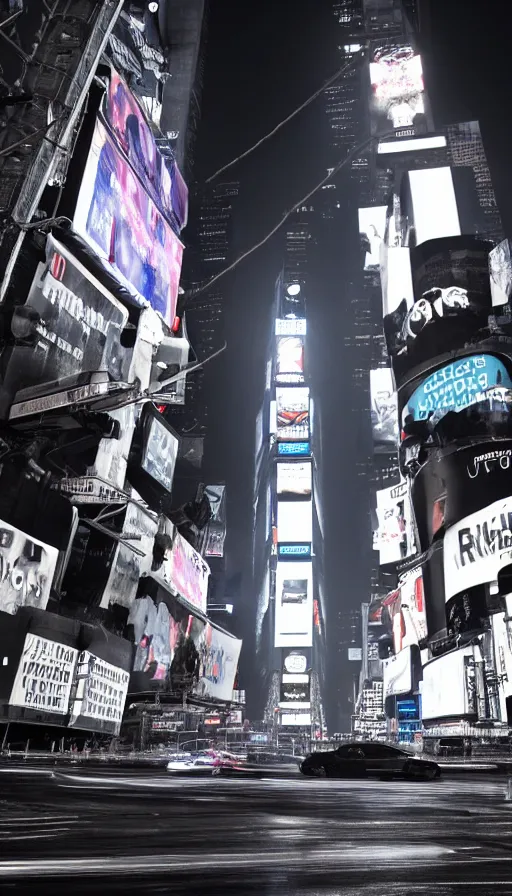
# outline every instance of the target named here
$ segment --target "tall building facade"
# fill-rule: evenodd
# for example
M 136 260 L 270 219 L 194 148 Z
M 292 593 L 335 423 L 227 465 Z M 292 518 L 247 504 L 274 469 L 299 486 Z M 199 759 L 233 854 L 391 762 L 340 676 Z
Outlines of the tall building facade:
M 386 449 L 386 427 L 396 428 L 396 409 L 393 423 L 394 388 L 382 323 L 381 254 L 391 206 L 410 201 L 405 171 L 451 169 L 455 188 L 472 234 L 492 241 L 500 238 L 501 226 L 478 124 L 470 121 L 435 129 L 415 39 L 419 11 L 415 2 L 360 0 L 337 0 L 331 4 L 333 19 L 333 41 L 340 67 L 349 65 L 340 77 L 325 93 L 325 166 L 329 171 L 352 151 L 350 161 L 315 199 L 318 216 L 317 286 L 324 319 L 336 320 L 339 328 L 339 352 L 335 359 L 336 379 L 318 393 L 324 412 L 336 406 L 340 422 L 328 426 L 324 490 L 337 483 L 339 506 L 336 534 L 326 533 L 327 592 L 335 609 L 328 632 L 330 677 L 340 683 L 336 700 L 328 703 L 330 729 L 348 730 L 354 666 L 340 647 L 347 638 L 345 630 L 349 611 L 394 587 L 393 570 L 379 564 L 370 542 L 377 518 L 375 492 L 400 486 L 400 475 L 395 444 L 391 436 Z M 330 519 L 336 518 L 335 500 L 331 497 Z M 341 509 L 348 499 L 350 515 Z

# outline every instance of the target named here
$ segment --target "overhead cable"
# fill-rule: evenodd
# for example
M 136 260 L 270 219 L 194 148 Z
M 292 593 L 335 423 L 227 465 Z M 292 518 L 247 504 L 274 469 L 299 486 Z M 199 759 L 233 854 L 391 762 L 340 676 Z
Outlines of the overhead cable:
M 277 232 L 295 210 L 304 204 L 317 192 L 336 176 L 339 171 L 356 156 L 363 151 L 373 142 L 391 135 L 387 133 L 376 136 L 372 135 L 356 146 L 318 183 L 287 212 L 264 238 L 244 252 L 229 265 L 200 287 L 185 292 L 185 296 L 180 311 L 182 312 L 187 303 L 209 288 L 222 277 L 234 269 L 244 260 L 268 242 Z
M 320 88 L 268 133 L 247 150 L 219 169 L 204 182 L 209 184 L 221 174 L 251 154 L 265 142 L 275 135 L 278 131 L 315 100 L 333 84 L 352 66 L 359 60 L 360 54 L 354 57 L 325 82 Z

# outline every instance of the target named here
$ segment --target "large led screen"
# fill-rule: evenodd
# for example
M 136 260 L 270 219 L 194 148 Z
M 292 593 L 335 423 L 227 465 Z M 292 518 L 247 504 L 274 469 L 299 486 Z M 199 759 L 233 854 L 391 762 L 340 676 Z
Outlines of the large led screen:
M 434 424 L 450 411 L 459 411 L 489 397 L 488 391 L 497 388 L 512 389 L 512 381 L 504 363 L 492 355 L 483 354 L 470 356 L 453 362 L 441 368 L 426 378 L 422 384 L 413 392 L 402 412 L 402 426 L 408 418 L 415 420 L 426 420 L 432 417 Z
M 414 519 L 410 493 L 410 484 L 403 480 L 400 484 L 377 492 L 377 511 L 378 523 L 377 544 L 381 565 L 399 562 L 413 555 L 416 551 L 416 546 L 414 530 Z
M 304 440 L 309 438 L 309 387 L 277 387 L 276 392 L 277 418 L 277 437 L 280 441 L 289 439 Z
M 277 518 L 278 542 L 312 542 L 312 501 L 306 501 L 296 502 L 294 501 L 278 501 Z
M 362 208 L 358 209 L 359 230 L 365 252 L 364 269 L 368 271 L 376 271 L 380 270 L 380 261 L 381 249 L 385 234 L 387 210 L 386 206 L 370 207 Z
M 385 129 L 412 128 L 416 115 L 424 113 L 423 93 L 424 89 L 421 59 L 414 51 L 412 47 L 407 45 L 387 46 L 373 50 L 370 65 L 370 79 L 373 93 L 372 106 L 372 128 L 374 133 L 382 133 Z
M 178 593 L 190 603 L 205 612 L 206 606 L 210 568 L 198 552 L 176 531 L 171 550 L 167 552 L 163 566 L 163 575 L 165 580 Z
M 414 292 L 409 248 L 400 246 L 384 246 L 381 261 L 381 284 L 383 304 L 383 317 L 394 314 L 403 302 L 406 309 L 412 307 L 414 300 Z
M 237 670 L 242 641 L 222 631 L 207 623 L 202 630 L 197 643 L 197 648 L 199 656 L 199 680 L 197 685 L 194 689 L 194 693 L 202 697 L 208 697 L 223 701 L 232 701 L 233 691 Z
M 293 563 L 289 562 L 278 563 L 276 573 L 275 624 L 275 647 L 311 647 L 313 631 L 313 586 L 312 563 L 305 561 Z
M 307 323 L 306 318 L 290 317 L 288 318 L 281 318 L 276 320 L 275 332 L 276 336 L 305 336 L 307 329 Z
M 389 622 L 388 624 L 392 634 L 395 654 L 399 653 L 406 647 L 419 644 L 427 635 L 427 624 L 422 571 L 420 567 L 403 576 L 399 581 L 399 587 L 387 597 L 384 603 L 383 614 Z
M 183 245 L 144 188 L 140 180 L 115 145 L 102 122 L 97 120 L 74 215 L 74 228 L 106 264 L 110 265 L 118 279 L 130 291 L 135 303 L 143 306 L 148 304 L 161 314 L 170 326 L 174 320 L 182 262 Z
M 302 457 L 309 456 L 311 453 L 309 442 L 282 442 L 278 444 L 278 455 L 283 456 L 298 456 Z
M 443 237 L 460 236 L 461 230 L 452 174 L 450 167 L 442 167 L 413 170 L 409 172 L 409 180 L 413 210 L 416 246 L 429 240 Z
M 105 100 L 104 110 L 105 118 L 117 141 L 146 190 L 164 215 L 179 230 L 187 224 L 188 190 L 175 161 L 164 158 L 157 147 L 154 136 L 136 99 L 118 73 L 112 68 L 109 87 Z
M 171 432 L 164 420 L 155 415 L 151 415 L 145 422 L 145 434 L 141 465 L 142 469 L 167 491 L 171 493 L 179 445 L 179 438 Z
M 29 606 L 44 610 L 47 605 L 56 568 L 59 553 L 57 549 L 34 538 L 0 519 L 0 611 L 14 616 L 20 607 Z
M 468 516 L 446 530 L 444 541 L 444 568 L 445 600 L 474 586 L 492 582 L 497 580 L 500 569 L 512 563 L 512 496 L 500 500 Z
M 413 674 L 411 648 L 410 646 L 405 648 L 398 654 L 388 659 L 383 661 L 383 685 L 384 699 L 393 696 L 397 696 L 411 693 L 413 685 Z
M 422 696 L 422 716 L 423 720 L 450 718 L 455 719 L 474 714 L 475 710 L 475 684 L 473 647 L 468 647 L 446 654 L 428 662 L 423 669 Z
M 304 339 L 300 336 L 282 336 L 277 339 L 276 378 L 277 382 L 294 382 L 299 383 L 304 381 Z
M 311 496 L 312 484 L 312 467 L 311 462 L 297 462 L 293 463 L 277 463 L 277 494 L 281 497 L 294 498 L 292 497 L 306 498 Z
M 371 410 L 372 433 L 375 450 L 380 453 L 396 453 L 398 441 L 398 416 L 397 395 L 394 389 L 392 373 L 390 368 L 380 368 L 370 371 Z
M 102 730 L 106 730 L 115 735 L 119 734 L 124 710 L 130 676 L 128 672 L 101 659 L 86 650 L 80 653 L 77 664 L 77 687 L 70 708 L 69 726 L 89 729 L 93 723 L 100 723 Z

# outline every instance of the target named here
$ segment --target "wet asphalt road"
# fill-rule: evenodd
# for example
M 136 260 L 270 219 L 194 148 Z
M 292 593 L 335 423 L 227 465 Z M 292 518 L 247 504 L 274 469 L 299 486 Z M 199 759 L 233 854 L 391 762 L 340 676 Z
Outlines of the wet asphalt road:
M 0 768 L 0 892 L 83 894 L 127 893 L 274 896 L 349 896 L 368 894 L 376 896 L 491 893 L 512 894 L 512 802 L 506 801 L 506 778 L 469 773 L 430 783 L 313 780 L 302 778 L 247 780 L 169 778 L 163 771 L 121 772 L 64 769 L 54 777 L 51 770 Z

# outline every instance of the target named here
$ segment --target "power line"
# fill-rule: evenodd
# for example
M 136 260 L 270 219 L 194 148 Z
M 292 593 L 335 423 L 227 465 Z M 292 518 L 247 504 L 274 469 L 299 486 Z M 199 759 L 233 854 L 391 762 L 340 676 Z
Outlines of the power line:
M 334 83 L 352 66 L 361 58 L 361 53 L 349 61 L 330 78 L 305 101 L 284 119 L 279 124 L 247 150 L 219 169 L 205 181 L 206 184 L 210 183 L 225 171 L 233 166 L 256 150 L 265 142 L 272 137 L 283 127 L 322 94 L 327 89 Z
M 222 277 L 234 269 L 244 260 L 268 242 L 278 231 L 296 209 L 308 201 L 315 193 L 329 182 L 342 168 L 356 156 L 363 151 L 373 142 L 394 135 L 394 130 L 383 134 L 371 136 L 356 146 L 317 184 L 289 210 L 283 216 L 280 220 L 264 238 L 243 253 L 229 265 L 200 287 L 186 292 L 180 309 L 182 313 L 187 303 L 210 287 Z

